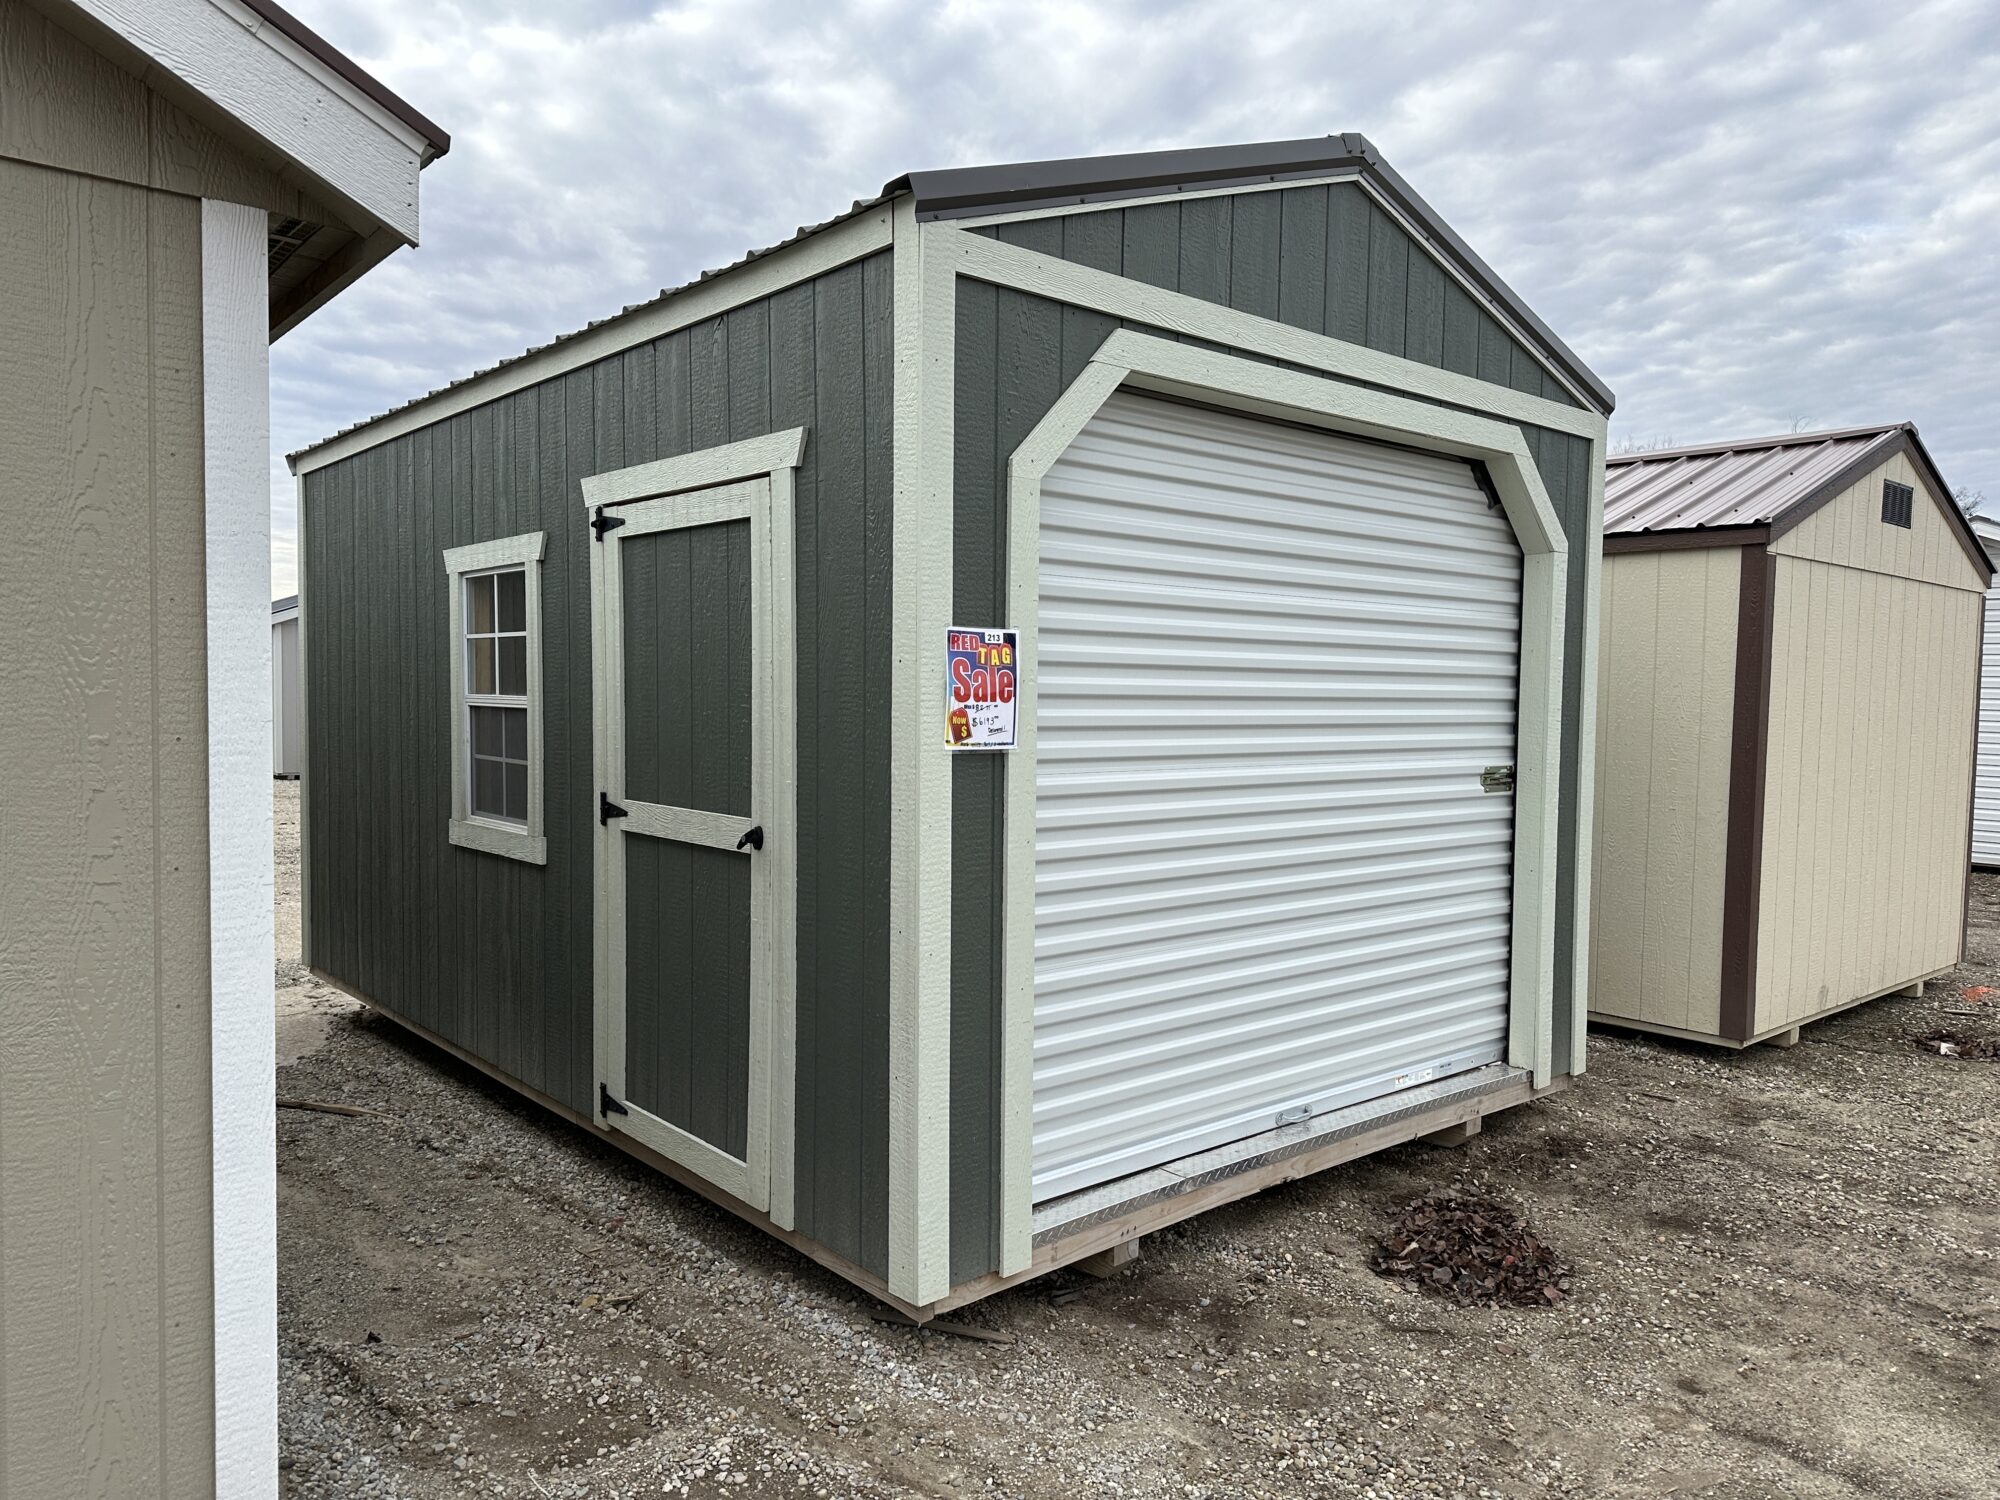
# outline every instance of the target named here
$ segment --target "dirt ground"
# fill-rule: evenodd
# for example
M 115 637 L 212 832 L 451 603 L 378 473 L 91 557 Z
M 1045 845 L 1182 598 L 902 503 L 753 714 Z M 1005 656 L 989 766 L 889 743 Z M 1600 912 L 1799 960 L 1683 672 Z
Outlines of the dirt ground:
M 1808 1029 L 1800 1047 L 1727 1052 L 1593 1032 L 1588 1074 L 1575 1089 L 1502 1116 L 1458 1151 L 1414 1144 L 1296 1183 L 1153 1237 L 1135 1266 L 1102 1283 L 1066 1272 L 982 1303 L 962 1316 L 1018 1340 L 1000 1345 L 881 1325 L 847 1283 L 310 981 L 297 969 L 296 783 L 278 783 L 280 1094 L 379 1108 L 385 1118 L 280 1111 L 281 1433 L 287 1496 L 926 1496 L 1797 1497 L 2000 1497 L 2000 1064 L 1926 1054 L 1907 1039 L 1933 1029 L 2000 1032 L 2000 998 L 1961 994 L 2000 981 L 2000 877 L 1976 876 L 1970 961 L 1920 999 L 1886 998 Z M 1551 1310 L 1468 1310 L 1406 1290 L 1367 1268 L 1375 1243 L 1398 1206 L 1453 1181 L 1515 1201 L 1574 1268 L 1575 1296 Z

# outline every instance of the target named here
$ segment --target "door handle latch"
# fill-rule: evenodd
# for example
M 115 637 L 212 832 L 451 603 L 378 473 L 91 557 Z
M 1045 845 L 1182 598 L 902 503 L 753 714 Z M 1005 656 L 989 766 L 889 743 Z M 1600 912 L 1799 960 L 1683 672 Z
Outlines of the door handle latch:
M 747 830 L 737 842 L 735 846 L 736 850 L 741 851 L 747 846 L 753 850 L 761 851 L 764 844 L 764 835 L 761 825 L 756 825 Z

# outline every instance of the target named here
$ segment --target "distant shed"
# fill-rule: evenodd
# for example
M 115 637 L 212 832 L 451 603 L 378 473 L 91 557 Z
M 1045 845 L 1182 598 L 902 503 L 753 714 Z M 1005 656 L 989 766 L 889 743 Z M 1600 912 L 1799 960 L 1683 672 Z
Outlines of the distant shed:
M 1993 567 L 1911 426 L 1904 424 L 1620 456 L 1608 461 L 1590 1014 L 1600 1020 L 1730 1045 L 1794 1038 L 1803 1022 L 1917 983 L 1957 963 L 1962 951 L 1982 610 Z
M 273 777 L 297 779 L 303 763 L 303 707 L 300 671 L 298 595 L 294 594 L 272 602 L 272 741 Z
M 1979 705 L 1979 727 L 1971 854 L 1971 864 L 1984 868 L 2000 867 L 2000 610 L 1992 607 L 1990 587 L 1982 638 L 1982 659 Z M 2000 539 L 2000 522 L 1986 516 L 1974 516 L 1970 525 L 1990 554 Z

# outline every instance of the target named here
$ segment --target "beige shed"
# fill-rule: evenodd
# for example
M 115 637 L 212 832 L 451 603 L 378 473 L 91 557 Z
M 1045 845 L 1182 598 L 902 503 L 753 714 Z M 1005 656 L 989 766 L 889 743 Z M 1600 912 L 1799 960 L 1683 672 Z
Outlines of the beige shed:
M 1615 456 L 1607 464 L 1590 1013 L 1594 1020 L 1731 1046 L 1796 1040 L 1800 1026 L 1862 1001 L 1918 986 L 1962 957 L 1982 616 L 1992 565 L 1909 423 Z

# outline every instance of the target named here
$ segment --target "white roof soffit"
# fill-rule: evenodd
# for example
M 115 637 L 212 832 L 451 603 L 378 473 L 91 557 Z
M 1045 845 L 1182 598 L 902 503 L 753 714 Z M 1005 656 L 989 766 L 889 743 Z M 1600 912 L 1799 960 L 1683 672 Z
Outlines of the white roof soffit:
M 172 97 L 194 96 L 309 178 L 315 195 L 355 214 L 351 228 L 365 235 L 378 225 L 409 245 L 418 242 L 418 174 L 449 142 L 434 130 L 429 133 L 393 111 L 288 32 L 313 35 L 286 15 L 280 25 L 274 7 L 223 0 L 62 0 L 62 7 L 98 25 L 138 56 L 125 59 L 146 81 Z

